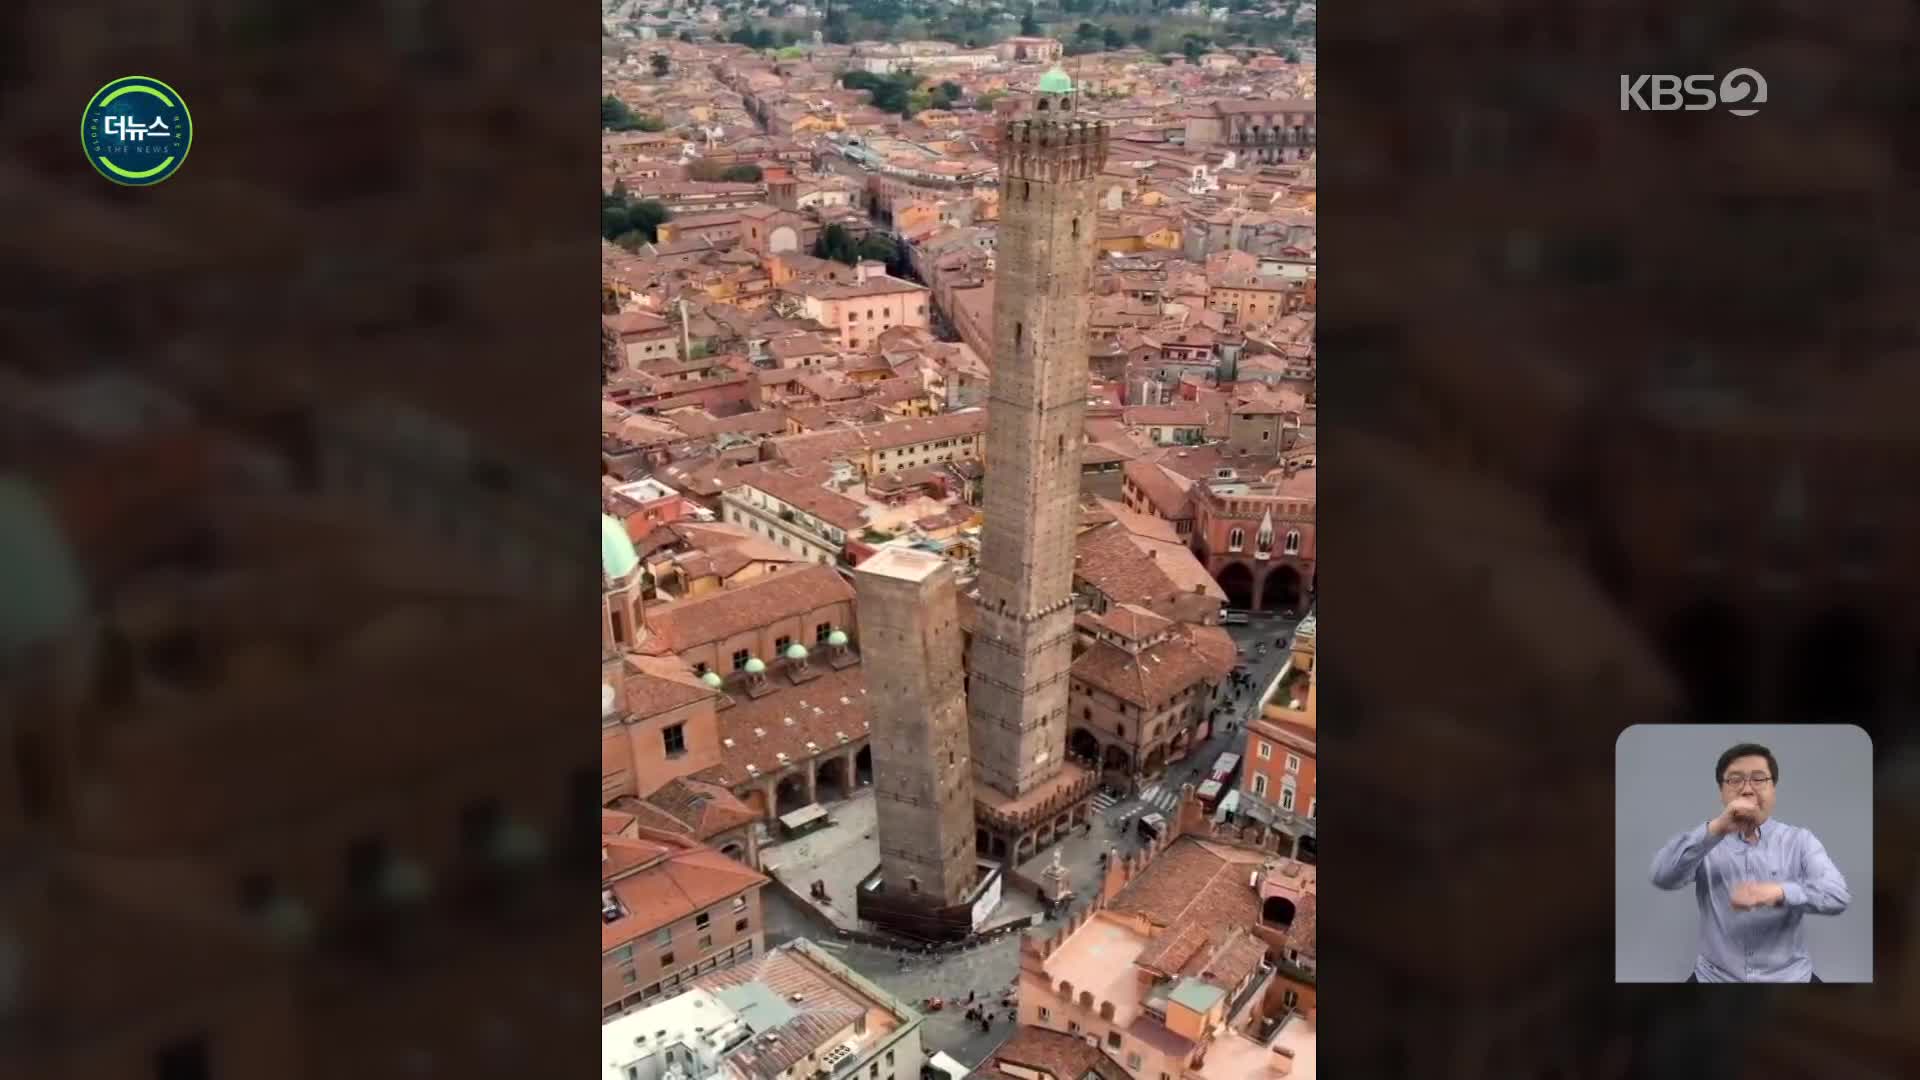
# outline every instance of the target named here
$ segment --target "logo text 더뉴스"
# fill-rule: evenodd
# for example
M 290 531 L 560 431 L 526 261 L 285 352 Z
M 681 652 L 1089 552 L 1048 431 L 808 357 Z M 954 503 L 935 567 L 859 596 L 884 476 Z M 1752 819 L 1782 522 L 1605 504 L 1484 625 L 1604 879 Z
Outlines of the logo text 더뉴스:
M 126 76 L 107 83 L 88 101 L 82 120 L 83 151 L 94 168 L 112 182 L 127 186 L 152 186 L 172 176 L 184 162 L 192 143 L 192 117 L 182 97 L 170 85 L 148 76 Z
M 1755 115 L 1759 106 L 1767 101 L 1768 89 L 1766 79 L 1752 68 L 1739 68 L 1719 77 L 1703 74 L 1685 76 L 1659 75 L 1620 75 L 1620 107 L 1622 111 L 1704 111 L 1723 106 L 1734 116 L 1747 117 Z

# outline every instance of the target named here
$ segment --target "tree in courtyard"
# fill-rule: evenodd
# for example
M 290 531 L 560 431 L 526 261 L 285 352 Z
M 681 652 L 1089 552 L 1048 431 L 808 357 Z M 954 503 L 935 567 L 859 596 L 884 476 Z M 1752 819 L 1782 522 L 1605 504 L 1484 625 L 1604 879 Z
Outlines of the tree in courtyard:
M 829 224 L 823 231 L 816 243 L 812 253 L 815 257 L 834 260 L 851 266 L 858 261 L 858 246 L 846 229 L 838 224 Z
M 663 78 L 669 73 L 671 65 L 668 57 L 664 53 L 656 52 L 650 56 L 650 62 L 655 78 Z

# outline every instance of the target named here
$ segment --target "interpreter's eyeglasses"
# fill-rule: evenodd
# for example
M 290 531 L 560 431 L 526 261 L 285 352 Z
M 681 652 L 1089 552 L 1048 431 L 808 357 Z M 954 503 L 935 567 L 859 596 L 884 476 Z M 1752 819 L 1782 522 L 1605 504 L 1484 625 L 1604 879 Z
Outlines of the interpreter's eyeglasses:
M 1750 783 L 1757 789 L 1763 788 L 1773 781 L 1773 777 L 1765 774 L 1755 774 L 1751 775 L 1730 775 L 1723 778 L 1722 783 L 1723 787 L 1729 790 L 1737 790 L 1746 784 Z

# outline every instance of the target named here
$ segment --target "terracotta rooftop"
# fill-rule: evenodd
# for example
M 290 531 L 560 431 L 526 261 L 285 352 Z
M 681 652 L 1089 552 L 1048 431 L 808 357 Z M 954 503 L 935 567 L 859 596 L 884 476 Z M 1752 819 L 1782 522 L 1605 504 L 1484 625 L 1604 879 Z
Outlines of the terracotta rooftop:
M 815 463 L 850 454 L 907 447 L 938 440 L 982 434 L 986 427 L 986 410 L 976 409 L 964 412 L 941 414 L 929 417 L 894 421 L 854 428 L 780 437 L 767 441 L 774 457 L 797 464 Z
M 1124 467 L 1125 478 L 1144 495 L 1154 512 L 1170 520 L 1188 516 L 1187 487 L 1193 483 L 1192 479 L 1173 472 L 1154 462 L 1136 459 L 1128 461 Z
M 1261 907 L 1258 895 L 1248 884 L 1250 873 L 1264 864 L 1268 856 L 1262 852 L 1232 847 L 1185 834 L 1172 842 L 1107 904 L 1109 911 L 1138 914 L 1160 927 L 1176 927 L 1196 921 L 1205 929 L 1210 944 L 1220 944 L 1237 928 L 1259 924 Z
M 700 779 L 732 788 L 752 781 L 755 775 L 746 769 L 752 764 L 760 777 L 772 776 L 790 765 L 862 740 L 869 732 L 869 710 L 863 665 L 856 664 L 837 670 L 827 670 L 817 677 L 798 684 L 788 684 L 784 672 L 769 670 L 768 679 L 779 687 L 759 699 L 741 695 L 733 706 L 718 712 L 723 762 L 698 774 Z
M 1037 1027 L 1022 1027 L 1016 1029 L 1006 1040 L 988 1054 L 983 1063 L 969 1075 L 968 1080 L 1007 1080 L 1012 1076 L 1030 1077 L 1036 1072 L 1042 1080 L 1133 1080 L 1124 1068 L 1105 1054 L 1101 1048 L 1089 1045 L 1078 1037 Z M 1003 1072 L 999 1067 L 1001 1061 L 1022 1071 L 1018 1073 Z
M 801 467 L 791 467 L 769 462 L 743 467 L 731 475 L 730 484 L 749 486 L 842 530 L 857 531 L 865 526 L 867 520 L 866 505 L 826 486 L 831 474 L 824 464 Z
M 764 875 L 713 850 L 687 841 L 668 841 L 663 839 L 602 837 L 610 859 L 603 867 L 603 881 L 608 877 L 607 866 L 618 860 L 623 875 L 607 883 L 627 913 L 622 918 L 602 923 L 602 951 L 609 951 L 769 881 Z
M 670 781 L 646 797 L 646 802 L 682 823 L 690 834 L 703 841 L 758 819 L 759 815 L 726 788 L 691 778 L 678 778 Z
M 1086 530 L 1075 539 L 1075 576 L 1102 593 L 1110 602 L 1135 604 L 1166 615 L 1179 611 L 1182 598 L 1197 596 L 1214 602 L 1214 608 L 1225 601 L 1225 594 L 1186 546 L 1135 535 L 1118 516 L 1109 523 Z
M 1107 631 L 1130 641 L 1145 641 L 1173 627 L 1172 621 L 1136 605 L 1116 604 L 1105 613 L 1089 612 L 1079 617 L 1093 628 Z
M 624 703 L 629 714 L 640 719 L 661 714 L 712 696 L 714 691 L 700 683 L 687 666 L 676 658 L 638 655 L 624 657 L 623 677 Z
M 1167 640 L 1132 653 L 1116 645 L 1098 640 L 1071 664 L 1073 678 L 1142 708 L 1157 709 L 1190 687 L 1222 681 L 1235 664 L 1230 637 L 1223 651 L 1211 637 L 1226 635 L 1220 627 L 1181 627 Z M 1195 639 L 1204 634 L 1209 640 L 1204 647 Z
M 678 652 L 758 629 L 779 618 L 802 615 L 837 601 L 853 602 L 854 590 L 833 568 L 815 563 L 780 570 L 742 585 L 647 609 L 647 624 Z

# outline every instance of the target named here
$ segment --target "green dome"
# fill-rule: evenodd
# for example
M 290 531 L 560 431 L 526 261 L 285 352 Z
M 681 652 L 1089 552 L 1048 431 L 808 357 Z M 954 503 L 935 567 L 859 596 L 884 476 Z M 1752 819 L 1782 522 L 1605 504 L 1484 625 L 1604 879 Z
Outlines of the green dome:
M 842 630 L 834 629 L 829 635 L 828 640 L 828 644 L 835 647 L 844 647 L 848 642 L 848 637 Z
M 707 687 L 717 689 L 723 685 L 723 678 L 717 673 L 712 671 L 708 671 L 701 676 L 701 680 Z
M 805 660 L 809 654 L 803 645 L 794 642 L 785 649 L 785 657 L 790 660 L 796 661 Z
M 766 666 L 764 662 L 758 658 L 749 658 L 746 662 L 744 670 L 751 675 L 756 675 L 764 672 Z
M 633 544 L 623 525 L 612 516 L 602 514 L 602 552 L 603 572 L 610 579 L 620 579 L 631 573 L 638 563 L 638 557 Z
M 1042 76 L 1038 84 L 1038 92 L 1054 94 L 1067 94 L 1073 92 L 1073 82 L 1067 73 L 1061 68 L 1057 66 Z

